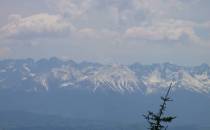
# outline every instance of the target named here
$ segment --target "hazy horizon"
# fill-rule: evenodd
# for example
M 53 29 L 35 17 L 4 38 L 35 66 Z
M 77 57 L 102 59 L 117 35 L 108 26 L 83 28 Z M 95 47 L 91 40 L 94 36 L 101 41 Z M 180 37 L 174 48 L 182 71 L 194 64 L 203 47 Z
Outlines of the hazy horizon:
M 35 61 L 36 62 L 40 60 L 46 59 L 44 60 L 49 60 L 53 58 L 56 58 L 60 60 L 65 62 L 66 61 L 72 61 L 78 64 L 87 63 L 93 63 L 105 65 L 128 65 L 137 64 L 146 65 L 161 64 L 171 64 L 181 66 L 188 67 L 192 67 L 199 66 L 204 64 L 208 64 L 206 65 L 210 66 L 210 64 L 203 62 L 204 63 L 192 64 L 180 64 L 164 61 L 166 62 L 155 62 L 147 63 L 139 61 L 130 62 L 128 63 L 112 62 L 107 63 L 107 62 L 94 61 L 88 60 L 76 60 L 65 58 L 61 58 L 53 56 L 54 57 L 48 57 L 36 58 L 38 59 L 29 57 L 27 58 L 10 58 L 0 59 L 0 61 L 9 60 L 26 60 L 30 59 Z

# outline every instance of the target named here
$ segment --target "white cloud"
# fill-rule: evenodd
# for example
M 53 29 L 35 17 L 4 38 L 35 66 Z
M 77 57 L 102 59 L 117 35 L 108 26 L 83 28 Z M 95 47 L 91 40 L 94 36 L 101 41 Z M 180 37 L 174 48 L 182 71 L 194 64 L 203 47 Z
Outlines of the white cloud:
M 141 39 L 154 41 L 165 40 L 181 41 L 183 37 L 195 43 L 201 42 L 201 38 L 196 33 L 195 27 L 201 28 L 199 27 L 205 28 L 209 26 L 209 22 L 207 22 L 200 24 L 194 21 L 171 18 L 175 12 L 183 9 L 187 6 L 186 2 L 179 0 L 111 0 L 101 1 L 95 0 L 49 0 L 47 1 L 54 4 L 56 14 L 41 13 L 32 15 L 27 17 L 22 17 L 19 15 L 10 15 L 8 24 L 0 28 L 1 37 L 11 39 L 33 39 L 52 38 L 60 36 L 67 36 L 77 40 L 85 41 L 87 39 L 96 40 L 95 43 L 99 40 L 109 39 L 110 41 L 117 40 L 126 40 L 126 43 L 133 39 L 141 40 Z M 191 0 L 195 2 L 198 0 Z
M 179 20 L 170 19 L 172 20 L 161 21 L 157 21 L 153 23 L 144 25 L 143 26 L 139 26 L 128 28 L 125 33 L 125 37 L 130 38 L 136 38 L 150 40 L 180 40 L 183 36 L 187 36 L 190 41 L 197 43 L 195 42 L 200 42 L 200 39 L 196 34 L 194 30 L 194 26 L 197 24 L 192 22 Z
M 70 37 L 77 40 L 87 40 L 89 39 L 94 40 L 111 39 L 115 38 L 119 35 L 116 29 L 116 31 L 115 31 L 107 29 L 100 29 L 89 27 L 85 27 L 77 28 L 70 22 L 58 14 L 56 15 L 51 15 L 44 13 L 40 13 L 42 14 L 37 14 L 27 17 L 22 17 L 19 15 L 10 15 L 8 19 L 9 20 L 8 24 L 7 24 L 0 28 L 0 34 L 1 34 L 0 38 L 10 40 L 30 40 L 48 38 L 66 37 Z
M 11 52 L 10 48 L 6 47 L 0 47 L 0 57 L 4 57 L 9 55 Z
M 77 30 L 77 32 L 76 36 L 79 38 L 92 38 L 90 39 L 94 38 L 92 39 L 98 39 L 100 37 L 98 33 L 96 32 L 98 31 L 92 28 L 87 28 L 89 27 L 85 28 L 84 28 Z
M 49 2 L 51 6 L 52 4 L 56 11 L 57 11 L 61 14 L 66 17 L 71 17 L 69 18 L 75 19 L 79 18 L 83 15 L 87 13 L 88 10 L 91 6 L 91 1 L 93 0 L 62 0 L 56 1 L 58 0 L 51 1 L 53 0 L 48 0 L 48 4 Z
M 148 17 L 152 19 L 157 18 L 155 19 L 170 17 L 168 18 L 173 18 L 173 17 L 176 13 L 181 12 L 185 9 L 189 7 L 190 5 L 195 4 L 195 3 L 200 0 L 191 0 L 190 2 L 186 2 L 182 0 L 133 0 L 133 4 L 135 8 L 135 9 L 144 11 L 144 12 L 147 16 Z
M 1 28 L 0 29 L 0 33 L 2 38 L 8 38 L 23 39 L 27 39 L 50 37 L 58 36 L 67 35 L 73 30 L 74 30 L 74 26 L 70 23 L 66 21 L 63 20 L 61 16 L 57 15 L 51 15 L 44 13 L 40 13 L 42 14 L 36 14 L 28 17 L 24 17 L 24 18 L 19 15 L 13 15 L 9 17 L 9 23 Z
M 204 23 L 199 25 L 201 27 L 210 29 L 210 21 L 208 21 Z
M 96 42 L 97 40 L 99 44 L 100 42 L 105 40 L 108 41 L 106 40 L 111 41 L 109 40 L 113 41 L 117 40 L 121 37 L 121 33 L 120 33 L 117 31 L 105 29 L 98 30 L 93 28 L 87 27 L 88 28 L 83 28 L 79 29 L 74 33 L 73 37 L 78 40 L 92 40 Z

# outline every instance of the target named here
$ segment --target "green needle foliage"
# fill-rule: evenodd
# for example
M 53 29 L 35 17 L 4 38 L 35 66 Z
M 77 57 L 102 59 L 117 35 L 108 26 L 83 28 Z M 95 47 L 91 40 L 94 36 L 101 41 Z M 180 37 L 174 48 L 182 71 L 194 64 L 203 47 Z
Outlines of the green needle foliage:
M 160 106 L 159 112 L 157 113 L 156 113 L 149 111 L 148 112 L 146 115 L 143 115 L 145 119 L 146 119 L 149 124 L 149 128 L 147 129 L 152 130 L 165 130 L 169 127 L 167 125 L 163 125 L 169 123 L 174 119 L 177 117 L 173 116 L 165 116 L 164 113 L 166 110 L 166 104 L 168 101 L 172 101 L 170 97 L 169 98 L 169 93 L 172 87 L 172 82 L 169 87 L 165 96 L 163 97 L 161 97 L 162 103 Z

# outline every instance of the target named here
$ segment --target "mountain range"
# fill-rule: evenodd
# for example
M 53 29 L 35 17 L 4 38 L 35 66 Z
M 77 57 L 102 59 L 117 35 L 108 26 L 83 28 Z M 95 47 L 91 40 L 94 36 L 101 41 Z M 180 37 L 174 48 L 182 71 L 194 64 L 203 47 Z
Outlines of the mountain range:
M 172 82 L 176 83 L 175 89 L 179 88 L 200 93 L 210 93 L 210 67 L 206 64 L 201 64 L 200 66 L 190 67 L 181 66 L 168 63 L 147 65 L 144 65 L 137 63 L 129 65 L 121 65 L 117 64 L 109 65 L 104 65 L 97 63 L 93 63 L 85 62 L 77 63 L 73 61 L 63 61 L 56 58 L 51 58 L 49 59 L 43 59 L 36 61 L 32 59 L 14 60 L 4 60 L 0 61 L 0 90 L 23 91 L 29 92 L 48 91 L 53 91 L 59 89 L 74 89 L 78 88 L 83 89 L 88 89 L 94 92 L 104 90 L 109 90 L 121 93 L 127 92 L 130 93 L 140 91 L 147 94 L 152 93 L 166 87 Z
M 208 64 L 202 64 L 198 66 L 183 66 L 167 63 L 146 65 L 138 63 L 127 65 L 114 64 L 110 65 L 106 65 L 98 63 L 86 62 L 77 62 L 70 60 L 66 61 L 55 58 L 37 60 L 29 59 L 9 59 L 0 61 L 0 129 L 6 128 L 15 130 L 18 129 L 35 129 L 43 126 L 43 129 L 47 129 L 48 125 L 42 125 L 42 121 L 46 122 L 50 124 L 49 129 L 67 127 L 82 130 L 81 126 L 85 126 L 84 129 L 114 129 L 118 130 L 125 129 L 130 129 L 134 130 L 146 128 L 146 120 L 141 116 L 149 110 L 156 112 L 158 110 L 160 102 L 160 96 L 164 94 L 171 81 L 173 84 L 173 88 L 170 94 L 173 100 L 167 106 L 166 114 L 171 114 L 178 117 L 170 124 L 172 129 L 186 130 L 187 129 L 194 130 L 209 129 L 210 115 L 210 68 Z M 45 115 L 53 115 L 53 119 L 50 117 Z M 66 121 L 65 125 L 61 124 Z

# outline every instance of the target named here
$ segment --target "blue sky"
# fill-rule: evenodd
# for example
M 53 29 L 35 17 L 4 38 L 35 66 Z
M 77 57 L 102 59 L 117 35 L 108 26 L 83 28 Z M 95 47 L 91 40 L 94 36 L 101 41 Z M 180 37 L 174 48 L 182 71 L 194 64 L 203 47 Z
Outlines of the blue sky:
M 0 0 L 0 59 L 11 58 L 33 58 L 37 59 L 45 57 L 47 58 L 54 56 L 65 59 L 70 59 L 78 61 L 91 61 L 105 63 L 115 63 L 130 64 L 134 62 L 139 62 L 145 64 L 168 62 L 183 65 L 197 65 L 205 62 L 210 64 L 210 7 L 210 0 Z

